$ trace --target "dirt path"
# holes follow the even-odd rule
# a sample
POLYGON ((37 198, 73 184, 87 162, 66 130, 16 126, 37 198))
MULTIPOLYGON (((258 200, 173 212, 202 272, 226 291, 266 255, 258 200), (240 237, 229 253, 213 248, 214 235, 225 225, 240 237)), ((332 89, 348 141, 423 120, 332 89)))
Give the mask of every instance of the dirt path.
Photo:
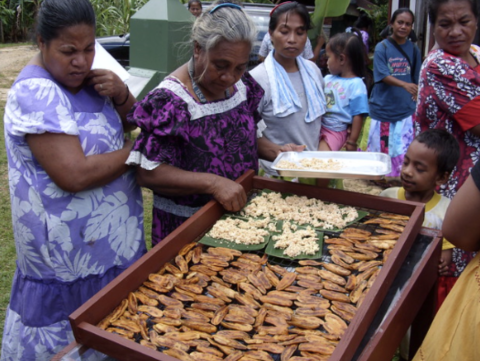
POLYGON ((15 46, 4 48, 0 48, 0 102, 6 101, 8 90, 20 71, 36 53, 38 49, 31 45, 23 45, 21 46, 15 46))

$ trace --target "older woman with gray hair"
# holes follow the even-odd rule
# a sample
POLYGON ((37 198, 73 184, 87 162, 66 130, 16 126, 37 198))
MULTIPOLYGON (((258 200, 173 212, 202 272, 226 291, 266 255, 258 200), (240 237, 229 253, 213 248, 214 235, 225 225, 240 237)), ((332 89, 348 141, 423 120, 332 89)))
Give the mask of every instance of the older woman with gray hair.
POLYGON ((256 38, 255 25, 239 5, 230 3, 216 3, 197 18, 192 29, 191 41, 193 45, 193 55, 189 62, 180 67, 162 81, 159 86, 147 95, 144 100, 136 104, 127 118, 142 129, 127 163, 138 165, 137 179, 140 184, 153 190, 154 194, 152 241, 155 245, 213 198, 219 202, 227 211, 239 211, 245 204, 247 198, 243 187, 233 181, 249 169, 258 170, 258 151, 262 158, 273 159, 281 150, 300 150, 304 148, 291 145, 280 147, 264 139, 257 143, 257 122, 261 119, 256 110, 264 92, 256 82, 246 71, 253 42, 256 38))

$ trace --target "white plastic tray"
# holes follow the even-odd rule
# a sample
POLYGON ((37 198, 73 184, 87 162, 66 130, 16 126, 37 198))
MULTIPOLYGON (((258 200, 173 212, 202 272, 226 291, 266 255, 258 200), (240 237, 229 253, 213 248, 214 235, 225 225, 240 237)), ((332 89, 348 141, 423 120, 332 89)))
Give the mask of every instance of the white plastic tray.
POLYGON ((286 152, 280 153, 272 164, 272 169, 276 170, 280 176, 310 178, 327 178, 344 179, 348 178, 361 179, 380 179, 391 172, 391 159, 389 155, 383 153, 371 152, 355 152, 341 151, 337 152, 317 151, 306 151, 302 152, 286 152), (313 158, 325 160, 333 159, 332 160, 341 162, 342 168, 335 170, 297 169, 287 169, 277 167, 278 163, 283 160, 294 162, 300 166, 299 161, 306 158, 313 158))

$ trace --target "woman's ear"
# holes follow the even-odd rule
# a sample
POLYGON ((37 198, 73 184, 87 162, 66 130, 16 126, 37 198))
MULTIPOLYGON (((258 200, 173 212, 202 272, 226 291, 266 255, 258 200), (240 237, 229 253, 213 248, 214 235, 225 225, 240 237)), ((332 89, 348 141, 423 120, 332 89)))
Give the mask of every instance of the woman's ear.
POLYGON ((36 40, 39 50, 41 51, 45 48, 46 44, 43 38, 39 35, 38 34, 36 40))
POLYGON ((195 40, 194 45, 194 52, 193 50, 194 59, 196 60, 198 57, 200 53, 201 49, 200 45, 195 40))

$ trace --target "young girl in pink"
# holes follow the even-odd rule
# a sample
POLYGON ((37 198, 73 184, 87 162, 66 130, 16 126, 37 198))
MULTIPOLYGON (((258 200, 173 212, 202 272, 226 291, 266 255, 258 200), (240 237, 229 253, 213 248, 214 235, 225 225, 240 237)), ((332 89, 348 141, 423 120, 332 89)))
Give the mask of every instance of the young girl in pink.
POLYGON ((348 151, 355 151, 359 148, 357 142, 362 126, 364 116, 368 115, 368 100, 367 89, 362 79, 365 75, 365 50, 361 38, 354 33, 341 33, 332 37, 325 48, 328 58, 327 64, 330 74, 325 77, 325 95, 327 103, 327 110, 322 119, 322 126, 320 134, 320 150, 331 151, 339 151, 344 145, 348 151))

